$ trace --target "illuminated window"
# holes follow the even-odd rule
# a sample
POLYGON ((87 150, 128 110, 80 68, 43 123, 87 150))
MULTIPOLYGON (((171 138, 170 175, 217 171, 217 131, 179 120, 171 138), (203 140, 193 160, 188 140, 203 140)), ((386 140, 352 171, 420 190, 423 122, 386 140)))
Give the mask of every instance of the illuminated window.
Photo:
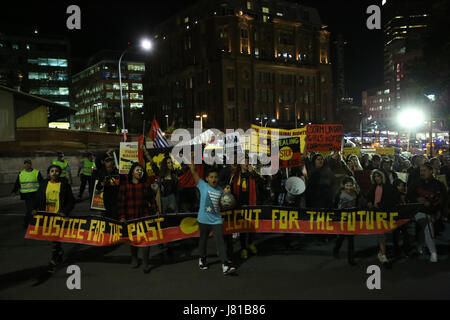
POLYGON ((145 71, 145 64, 143 63, 139 64, 128 64, 128 70, 137 71, 145 71))
POLYGON ((267 15, 263 15, 263 22, 268 22, 269 18, 267 15))
POLYGON ((188 23, 189 21, 189 17, 185 17, 184 19, 184 23, 188 23))
POLYGON ((247 1, 247 8, 248 10, 252 10, 252 2, 251 1, 247 1))
POLYGON ((132 90, 141 91, 143 90, 143 85, 140 83, 132 83, 132 90))
POLYGON ((19 45, 15 44, 13 44, 12 47, 12 49, 17 50, 19 50, 19 45))
POLYGON ((130 103, 130 108, 133 109, 138 109, 143 108, 143 103, 138 103, 132 102, 134 103, 130 103))
POLYGON ((143 100, 143 95, 139 93, 130 93, 130 99, 133 100, 143 100))
POLYGON ((267 7, 262 7, 262 12, 265 13, 270 13, 269 8, 267 7))

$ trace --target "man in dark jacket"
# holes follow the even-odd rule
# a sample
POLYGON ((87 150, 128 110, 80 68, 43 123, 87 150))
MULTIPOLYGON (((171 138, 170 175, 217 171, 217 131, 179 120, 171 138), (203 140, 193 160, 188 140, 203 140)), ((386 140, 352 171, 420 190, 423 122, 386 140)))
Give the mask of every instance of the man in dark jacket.
POLYGON ((119 219, 118 210, 118 196, 120 185, 120 177, 119 172, 115 165, 114 158, 106 158, 104 161, 104 168, 100 169, 98 173, 98 181, 96 189, 99 191, 103 191, 103 200, 106 211, 104 215, 112 219, 119 219))

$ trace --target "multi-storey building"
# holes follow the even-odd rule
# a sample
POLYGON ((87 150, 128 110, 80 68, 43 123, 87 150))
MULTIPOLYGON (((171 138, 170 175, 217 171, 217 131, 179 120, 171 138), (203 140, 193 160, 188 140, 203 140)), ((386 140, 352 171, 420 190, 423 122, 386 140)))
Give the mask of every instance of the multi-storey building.
POLYGON ((44 35, 40 35, 36 29, 33 35, 8 35, 0 33, 0 84, 14 89, 20 91, 36 95, 66 106, 70 106, 71 102, 70 95, 70 76, 71 72, 70 59, 70 44, 68 40, 62 37, 44 35))
MULTIPOLYGON (((122 127, 120 89, 119 81, 118 64, 120 53, 110 52, 101 52, 90 59, 89 63, 90 67, 80 72, 73 76, 73 87, 75 107, 78 110, 75 116, 75 128, 82 130, 95 130, 111 132, 116 132, 122 127)), ((128 54, 121 63, 122 91, 123 103, 126 127, 130 132, 142 130, 142 118, 144 100, 143 95, 143 79, 145 71, 145 63, 128 54), (133 61, 128 60, 127 56, 133 58, 133 61)))
POLYGON ((290 2, 270 0, 219 0, 201 0, 156 27, 155 50, 149 63, 149 83, 148 100, 149 114, 156 114, 161 124, 166 116, 178 126, 192 126, 197 115, 208 115, 203 121, 205 127, 222 129, 229 128, 248 128, 251 123, 261 123, 262 119, 270 125, 293 128, 296 123, 327 123, 333 120, 333 92, 331 64, 329 58, 329 33, 322 24, 316 9, 290 2))
POLYGON ((416 105, 418 100, 417 96, 418 92, 416 87, 413 82, 409 81, 408 74, 408 68, 412 66, 423 57, 423 39, 429 23, 431 7, 429 1, 419 0, 406 1, 392 0, 386 3, 383 7, 382 15, 383 19, 384 43, 384 85, 363 92, 363 106, 367 115, 383 123, 387 126, 396 126, 398 111, 403 108, 411 107, 416 105))

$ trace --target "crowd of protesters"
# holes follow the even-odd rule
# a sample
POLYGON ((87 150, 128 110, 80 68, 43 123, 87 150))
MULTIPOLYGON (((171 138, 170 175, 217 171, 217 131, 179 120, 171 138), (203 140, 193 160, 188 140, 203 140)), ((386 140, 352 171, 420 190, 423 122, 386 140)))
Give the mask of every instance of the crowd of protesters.
MULTIPOLYGON (((238 235, 223 235, 219 199, 222 192, 229 192, 235 197, 237 206, 250 205, 275 205, 308 208, 336 209, 349 208, 387 209, 410 203, 421 203, 423 208, 407 224, 395 229, 392 236, 394 255, 404 254, 409 257, 424 254, 424 247, 428 249, 431 262, 438 262, 438 257, 435 242, 436 235, 443 231, 444 225, 448 218, 448 187, 450 183, 450 160, 445 156, 429 159, 418 154, 409 158, 398 155, 385 156, 364 154, 343 156, 339 151, 325 156, 320 153, 308 153, 303 156, 301 167, 281 169, 274 175, 261 175, 258 165, 250 165, 248 155, 238 164, 210 165, 205 164, 193 165, 181 164, 181 168, 175 169, 173 159, 167 155, 159 165, 153 163, 152 156, 143 148, 145 164, 133 164, 128 175, 120 175, 111 151, 97 156, 86 154, 79 166, 81 185, 78 199, 82 198, 87 183, 91 198, 94 191, 94 180, 98 180, 96 189, 103 192, 105 215, 110 218, 125 221, 156 214, 163 215, 180 212, 198 212, 200 235, 199 245, 200 251, 199 268, 206 269, 206 242, 211 231, 215 235, 218 254, 222 261, 223 273, 228 275, 236 270, 231 261, 233 254, 233 239, 238 235), (288 197, 285 185, 287 178, 293 176, 299 177, 305 181, 306 191, 298 197, 288 197), (408 173, 406 182, 401 180, 398 173, 408 173), (369 178, 365 183, 361 181, 362 172, 369 178)), ((69 164, 59 152, 47 171, 47 180, 41 177, 39 171, 32 168, 30 160, 25 160, 24 169, 17 178, 13 193, 19 192, 26 203, 25 227, 32 214, 39 210, 69 215, 76 203, 71 187, 72 180, 69 164)), ((338 259, 340 248, 346 239, 348 244, 348 263, 355 265, 354 235, 319 235, 315 239, 325 242, 336 241, 332 253, 338 259)), ((258 252, 254 233, 240 233, 240 244, 239 257, 244 260, 258 252)), ((378 259, 385 266, 390 267, 387 249, 387 234, 377 235, 378 259)), ((56 242, 53 246, 51 265, 56 265, 62 260, 63 252, 60 244, 56 242)), ((142 249, 144 272, 149 273, 149 246, 142 249)), ((137 247, 131 246, 131 265, 135 268, 139 267, 137 247)))

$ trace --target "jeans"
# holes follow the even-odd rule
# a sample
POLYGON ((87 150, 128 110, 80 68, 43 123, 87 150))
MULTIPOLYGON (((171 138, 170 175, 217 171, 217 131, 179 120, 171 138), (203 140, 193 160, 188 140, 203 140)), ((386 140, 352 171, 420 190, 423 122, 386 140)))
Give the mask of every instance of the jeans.
POLYGON ((419 240, 419 245, 421 246, 423 245, 423 241, 424 239, 426 245, 431 253, 436 253, 436 248, 435 243, 433 237, 434 230, 433 229, 433 224, 431 216, 421 212, 420 212, 415 215, 415 218, 420 227, 419 240))

